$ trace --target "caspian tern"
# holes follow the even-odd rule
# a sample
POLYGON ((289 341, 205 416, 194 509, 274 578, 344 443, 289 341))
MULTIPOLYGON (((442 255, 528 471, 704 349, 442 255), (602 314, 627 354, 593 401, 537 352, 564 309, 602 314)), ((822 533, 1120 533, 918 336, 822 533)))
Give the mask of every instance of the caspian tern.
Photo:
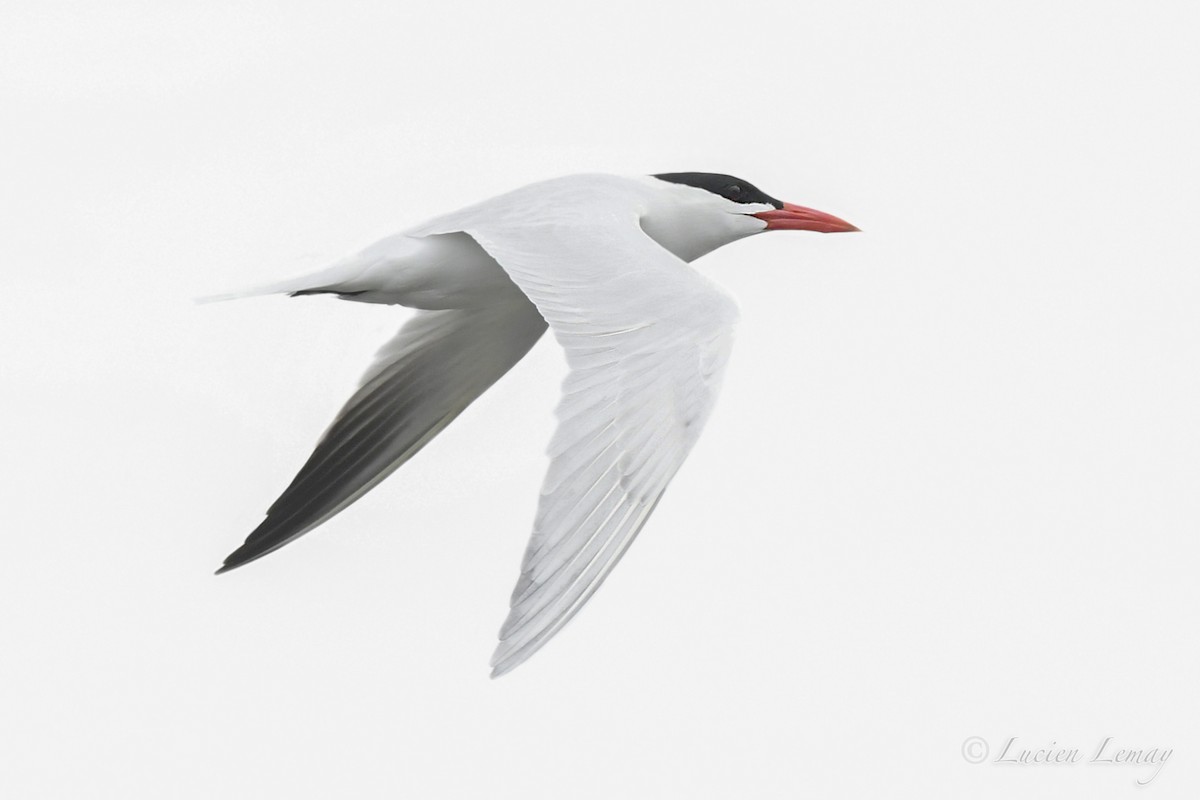
POLYGON ((730 242, 768 230, 855 231, 856 227, 829 214, 778 201, 740 178, 712 173, 674 173, 649 176, 578 175, 532 184, 388 237, 322 272, 245 293, 333 294, 347 300, 408 306, 419 310, 384 347, 307 461, 258 526, 217 572, 232 570, 287 544, 335 515, 408 460, 528 352, 549 325, 565 352, 569 368, 534 527, 492 662, 493 678, 512 670, 544 645, 590 598, 635 538, 696 440, 714 404, 737 316, 733 299, 687 263, 730 242))

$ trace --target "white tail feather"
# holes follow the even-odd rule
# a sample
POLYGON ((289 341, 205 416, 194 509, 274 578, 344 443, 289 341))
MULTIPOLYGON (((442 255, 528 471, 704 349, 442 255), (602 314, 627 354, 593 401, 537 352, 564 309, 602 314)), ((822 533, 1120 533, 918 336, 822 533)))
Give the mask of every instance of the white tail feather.
POLYGON ((336 291, 362 272, 363 264, 356 258, 342 260, 331 266, 313 273, 279 282, 257 286, 238 291, 204 296, 195 299, 196 304, 203 304, 275 294, 289 294, 297 292, 311 292, 321 290, 336 291))

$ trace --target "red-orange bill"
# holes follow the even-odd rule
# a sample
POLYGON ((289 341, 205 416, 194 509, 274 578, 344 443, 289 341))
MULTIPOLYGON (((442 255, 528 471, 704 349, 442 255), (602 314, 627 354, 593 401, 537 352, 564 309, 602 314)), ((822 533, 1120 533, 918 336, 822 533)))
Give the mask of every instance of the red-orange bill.
POLYGON ((768 223, 766 230, 805 230, 825 233, 836 232, 849 232, 860 231, 857 227, 839 218, 823 212, 785 202, 782 209, 774 209, 752 215, 768 223))

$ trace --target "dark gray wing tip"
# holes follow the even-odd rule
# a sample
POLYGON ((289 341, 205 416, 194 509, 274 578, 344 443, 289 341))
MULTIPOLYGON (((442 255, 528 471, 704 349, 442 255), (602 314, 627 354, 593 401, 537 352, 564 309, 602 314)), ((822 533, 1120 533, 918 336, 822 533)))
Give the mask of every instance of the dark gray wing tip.
POLYGON ((233 570, 264 556, 285 544, 289 539, 267 545, 260 541, 248 541, 225 558, 222 566, 216 570, 215 575, 219 575, 233 570))

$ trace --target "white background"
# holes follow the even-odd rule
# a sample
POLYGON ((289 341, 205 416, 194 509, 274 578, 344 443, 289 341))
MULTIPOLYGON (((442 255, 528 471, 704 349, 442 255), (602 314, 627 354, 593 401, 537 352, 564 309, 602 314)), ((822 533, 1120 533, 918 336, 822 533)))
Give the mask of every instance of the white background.
POLYGON ((1197 522, 1200 518, 1200 163, 1198 12, 1187 2, 410 4, 19 3, 0 4, 0 475, 3 497, 0 573, 0 789, 6 797, 268 798, 1193 797, 1200 782, 1197 522), (241 571, 211 576, 293 475, 375 351, 409 312, 315 298, 271 298, 197 307, 191 298, 304 272, 412 223, 540 178, 581 171, 640 173, 690 170, 734 172, 779 197, 847 217, 862 235, 769 234, 726 247, 698 264, 740 298, 743 321, 722 397, 704 437, 630 554, 574 624, 515 674, 490 682, 486 666, 532 520, 563 362, 549 339, 409 465, 318 532, 241 571), (1079 749, 1085 762, 1099 744, 1175 751, 1150 787, 1135 787, 1153 768, 969 765, 959 751, 966 737, 1079 749))

